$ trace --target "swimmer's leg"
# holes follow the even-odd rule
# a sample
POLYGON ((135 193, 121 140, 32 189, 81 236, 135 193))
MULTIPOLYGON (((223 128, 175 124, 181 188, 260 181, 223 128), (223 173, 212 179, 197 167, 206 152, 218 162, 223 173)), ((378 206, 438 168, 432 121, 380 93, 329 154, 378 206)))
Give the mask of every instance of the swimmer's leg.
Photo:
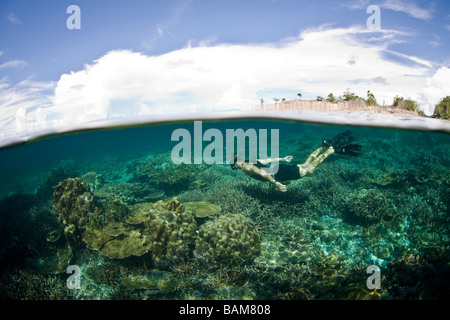
POLYGON ((319 148, 312 153, 310 155, 305 162, 304 165, 307 165, 308 164, 316 158, 322 151, 326 149, 327 148, 323 146, 319 148))
MULTIPOLYGON (((329 147, 326 151, 319 155, 317 155, 313 158, 309 157, 307 161, 303 164, 298 164, 298 165, 300 172, 300 176, 303 177, 309 175, 311 175, 317 167, 319 165, 329 156, 335 152, 336 151, 332 148, 334 147, 329 147)), ((316 152, 320 149, 322 149, 323 151, 323 147, 315 151, 314 153, 319 153, 321 152, 316 152)))

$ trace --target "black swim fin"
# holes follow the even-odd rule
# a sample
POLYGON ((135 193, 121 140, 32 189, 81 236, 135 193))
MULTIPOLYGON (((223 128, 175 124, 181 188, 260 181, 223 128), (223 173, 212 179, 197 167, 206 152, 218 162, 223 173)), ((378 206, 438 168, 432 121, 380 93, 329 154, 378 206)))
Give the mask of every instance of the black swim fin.
POLYGON ((326 139, 328 140, 323 139, 322 146, 326 147, 330 147, 330 146, 334 148, 336 154, 346 155, 353 156, 359 156, 362 146, 358 144, 351 144, 355 139, 349 130, 344 132, 331 139, 326 139))
POLYGON ((352 142, 356 140, 355 139, 349 130, 348 130, 344 132, 331 139, 324 139, 322 140, 322 144, 324 147, 328 147, 333 146, 334 149, 342 147, 348 145, 352 142))
POLYGON ((355 157, 359 156, 362 146, 358 144, 348 144, 350 145, 335 147, 333 145, 333 149, 334 149, 336 154, 344 155, 355 156, 355 157))

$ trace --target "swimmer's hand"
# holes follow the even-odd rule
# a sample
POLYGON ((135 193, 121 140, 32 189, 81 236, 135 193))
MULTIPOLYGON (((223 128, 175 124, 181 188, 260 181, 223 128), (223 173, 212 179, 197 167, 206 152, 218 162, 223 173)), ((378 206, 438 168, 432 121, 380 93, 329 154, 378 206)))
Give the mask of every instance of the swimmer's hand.
POLYGON ((282 159, 286 162, 290 162, 293 158, 293 156, 286 156, 286 157, 282 159))
POLYGON ((279 182, 275 182, 275 186, 277 187, 279 191, 284 192, 288 191, 287 190, 287 186, 282 184, 279 182))

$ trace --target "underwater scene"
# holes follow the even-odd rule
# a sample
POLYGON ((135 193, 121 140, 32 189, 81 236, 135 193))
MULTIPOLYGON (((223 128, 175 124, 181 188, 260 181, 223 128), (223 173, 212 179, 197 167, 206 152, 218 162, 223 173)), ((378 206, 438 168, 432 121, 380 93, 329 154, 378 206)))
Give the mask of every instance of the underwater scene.
POLYGON ((0 150, 0 300, 213 300, 236 299, 261 300, 430 300, 450 298, 450 217, 449 213, 450 183, 450 136, 446 132, 322 124, 280 120, 242 119, 244 120, 203 121, 199 130, 192 121, 134 126, 87 131, 51 136, 0 150), (226 131, 240 129, 257 134, 246 138, 245 153, 273 157, 276 148, 285 166, 273 178, 251 175, 262 166, 248 167, 227 162, 227 155, 235 155, 234 141, 230 141, 226 131), (189 140, 179 138, 173 139, 174 132, 189 133, 189 140), (336 142, 344 136, 352 138, 342 145, 336 142), (191 160, 179 163, 181 157, 191 160))

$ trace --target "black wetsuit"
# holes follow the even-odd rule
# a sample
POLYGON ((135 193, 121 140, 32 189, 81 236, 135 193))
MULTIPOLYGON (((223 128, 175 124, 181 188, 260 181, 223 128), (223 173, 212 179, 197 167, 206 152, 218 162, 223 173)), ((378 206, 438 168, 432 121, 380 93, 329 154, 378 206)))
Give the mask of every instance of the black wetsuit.
MULTIPOLYGON (((301 178, 300 173, 299 167, 297 165, 293 165, 280 163, 277 165, 278 167, 278 171, 273 175, 272 175, 275 180, 278 181, 283 181, 296 180, 301 178)), ((270 168, 270 166, 263 164, 258 161, 256 161, 258 162, 254 165, 261 169, 268 168, 270 168)), ((276 167, 275 165, 273 171, 276 167)))

